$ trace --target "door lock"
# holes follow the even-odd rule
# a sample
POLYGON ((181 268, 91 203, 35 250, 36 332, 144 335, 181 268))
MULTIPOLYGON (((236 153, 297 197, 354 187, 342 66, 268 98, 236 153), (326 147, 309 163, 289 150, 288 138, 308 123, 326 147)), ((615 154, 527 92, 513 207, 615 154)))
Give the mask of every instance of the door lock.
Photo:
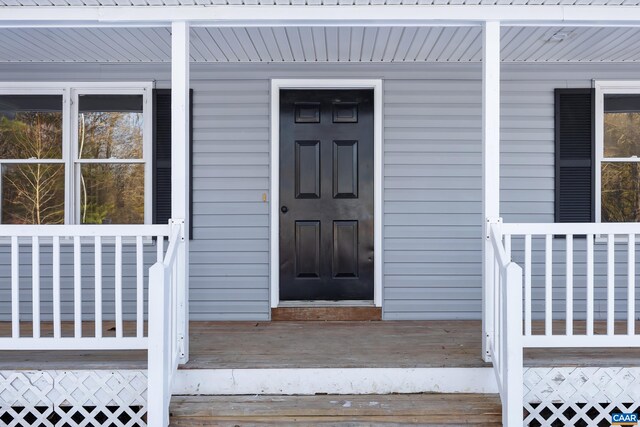
POLYGON ((286 214, 288 211, 288 207, 286 206, 282 206, 281 208, 281 212, 284 214, 286 214))

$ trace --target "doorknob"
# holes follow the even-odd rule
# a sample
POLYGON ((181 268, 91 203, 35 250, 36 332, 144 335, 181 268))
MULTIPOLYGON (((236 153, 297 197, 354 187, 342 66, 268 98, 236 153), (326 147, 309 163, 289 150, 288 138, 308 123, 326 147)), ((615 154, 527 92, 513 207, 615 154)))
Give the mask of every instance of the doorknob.
POLYGON ((282 206, 281 208, 281 212, 284 214, 286 214, 288 211, 288 207, 286 206, 282 206))

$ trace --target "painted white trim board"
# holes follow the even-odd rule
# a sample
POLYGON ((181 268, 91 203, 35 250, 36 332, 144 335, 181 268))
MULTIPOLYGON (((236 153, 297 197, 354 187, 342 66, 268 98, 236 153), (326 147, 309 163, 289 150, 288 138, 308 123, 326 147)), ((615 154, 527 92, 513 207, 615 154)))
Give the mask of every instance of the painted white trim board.
POLYGON ((551 26, 576 25, 604 26, 611 25, 637 26, 640 21, 640 8, 623 5, 477 5, 359 5, 323 5, 219 5, 204 7, 200 5, 163 6, 159 7, 139 6, 32 6, 4 7, 0 19, 0 27, 19 27, 40 26, 59 27, 124 26, 163 26, 172 21, 189 21, 192 26, 222 26, 245 27, 273 26, 277 27, 294 26, 362 26, 477 25, 484 21, 501 21, 511 26, 524 25, 551 26))
POLYGON ((319 393, 336 394, 375 394, 436 392, 443 393, 499 393, 492 368, 329 368, 307 369, 292 368, 288 369, 181 369, 175 374, 172 395, 256 395, 311 395, 319 393))
POLYGON ((270 186, 271 195, 270 200, 270 308, 279 307, 279 209, 280 205, 279 188, 279 142, 280 138, 279 127, 280 89, 373 89, 374 93, 374 305, 382 308, 382 269, 383 263, 382 240, 382 219, 383 213, 382 204, 383 194, 382 181, 383 171, 382 94, 383 87, 381 79, 272 79, 271 84, 271 103, 270 116, 271 132, 270 151, 271 155, 270 186))

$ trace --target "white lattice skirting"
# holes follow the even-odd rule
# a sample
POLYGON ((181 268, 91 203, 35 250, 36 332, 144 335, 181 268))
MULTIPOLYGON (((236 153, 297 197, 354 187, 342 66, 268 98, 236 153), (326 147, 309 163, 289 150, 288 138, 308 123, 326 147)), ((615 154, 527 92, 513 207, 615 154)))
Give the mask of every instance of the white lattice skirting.
POLYGON ((81 370, 79 371, 0 371, 0 425, 17 426, 35 425, 52 427, 66 425, 72 426, 99 425, 124 427, 145 426, 147 378, 146 371, 126 370, 113 371, 101 370, 81 370))
MULTIPOLYGON (((31 425, 54 426, 68 425, 73 426, 98 425, 124 427, 145 426, 147 379, 146 371, 134 370, 80 370, 76 371, 0 371, 0 424, 10 427, 31 425)), ((560 368, 529 368, 524 371, 524 405, 526 426, 609 426, 611 411, 638 412, 640 405, 640 368, 585 368, 564 367, 560 368)))
POLYGON ((602 367, 598 368, 586 367, 563 367, 559 368, 529 368, 524 371, 524 390, 525 426, 610 426, 610 412, 637 412, 640 405, 640 368, 602 367))

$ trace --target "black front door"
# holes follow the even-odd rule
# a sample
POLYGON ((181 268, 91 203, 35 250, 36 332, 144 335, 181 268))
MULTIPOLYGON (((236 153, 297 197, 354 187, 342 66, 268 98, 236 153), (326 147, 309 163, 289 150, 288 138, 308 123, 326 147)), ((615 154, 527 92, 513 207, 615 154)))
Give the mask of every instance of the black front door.
POLYGON ((372 300, 374 291, 373 269, 374 263, 373 204, 374 184, 374 135, 373 90, 282 90, 280 94, 280 300, 372 300))

